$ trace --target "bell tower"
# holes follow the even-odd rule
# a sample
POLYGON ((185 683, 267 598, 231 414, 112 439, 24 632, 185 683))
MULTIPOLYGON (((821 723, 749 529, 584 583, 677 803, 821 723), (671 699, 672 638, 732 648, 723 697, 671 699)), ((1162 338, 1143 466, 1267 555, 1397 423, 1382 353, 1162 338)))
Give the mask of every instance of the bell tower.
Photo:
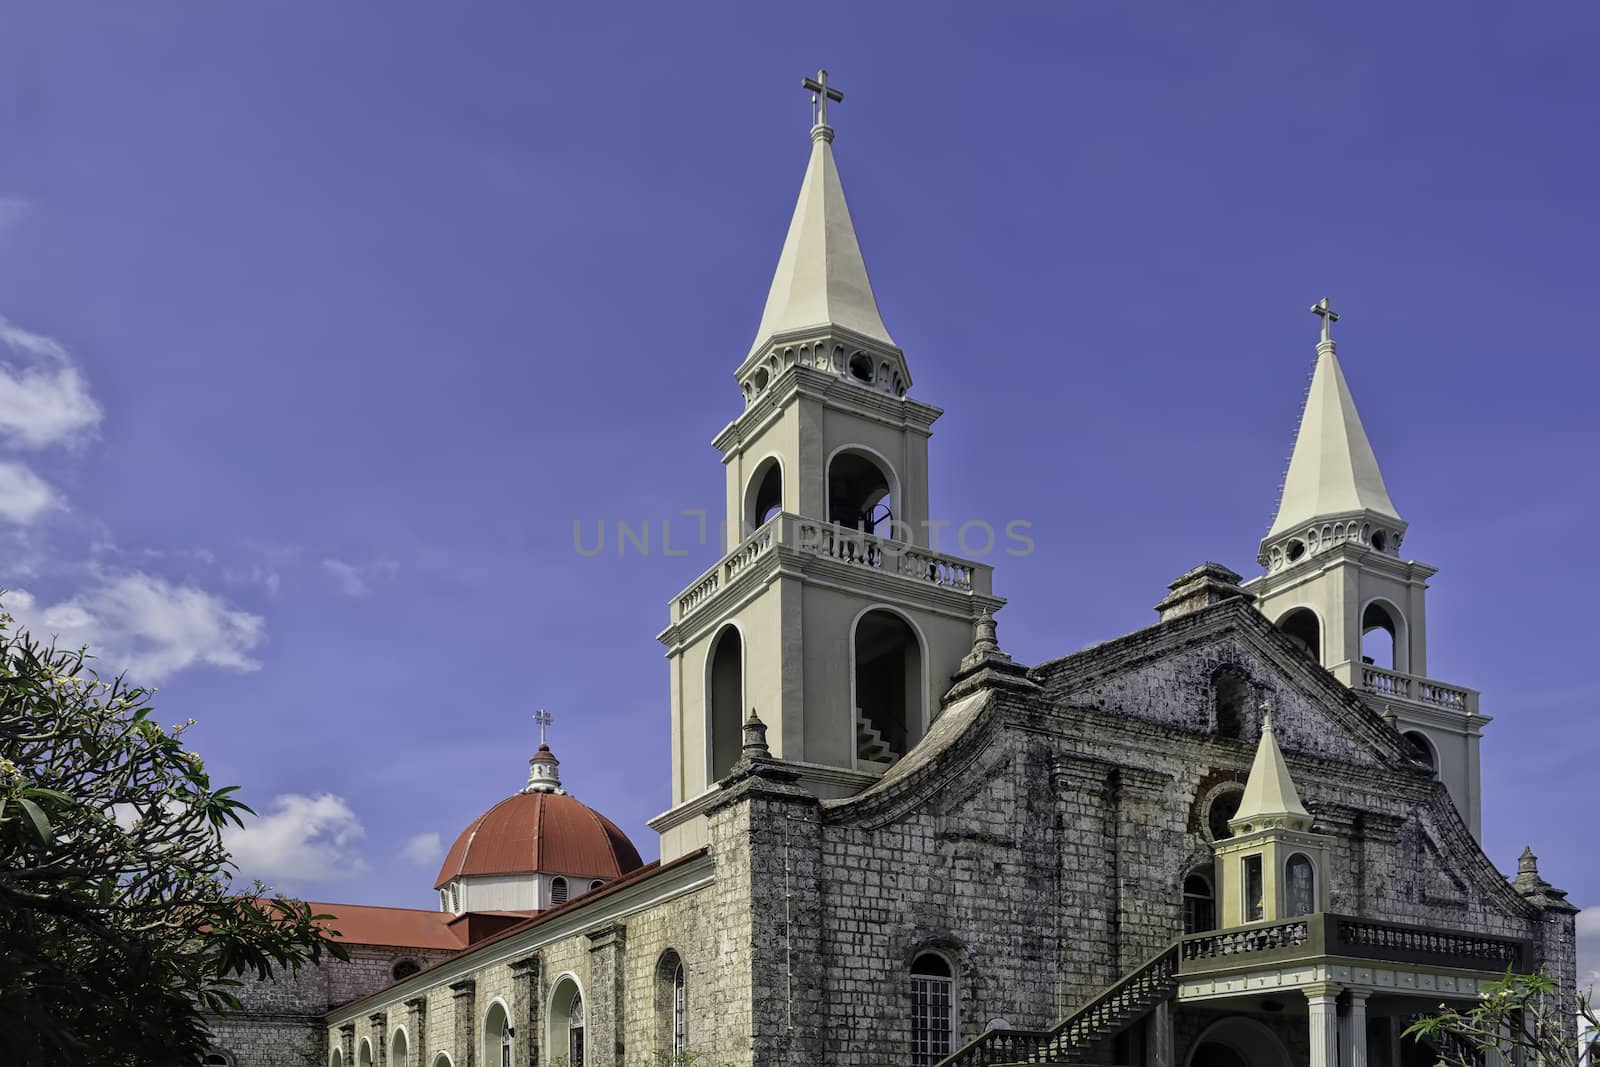
POLYGON ((879 313, 833 154, 827 105, 844 97, 822 70, 802 83, 814 95, 810 158, 753 344, 734 372, 743 409, 715 438, 725 476, 724 558, 669 603, 670 624, 658 637, 666 645, 672 685, 672 809, 650 822, 662 835, 663 860, 706 843, 705 809, 740 754, 743 722, 752 710, 769 727, 772 756, 790 762, 802 786, 822 797, 848 796, 870 784, 926 734, 982 614, 1005 603, 992 595, 991 567, 942 552, 928 507, 928 438, 942 410, 909 397, 911 370, 879 313))
POLYGON ((1339 317, 1325 298, 1310 309, 1322 319, 1316 363, 1274 522, 1260 545, 1258 560, 1267 572, 1246 585, 1259 609, 1397 728, 1444 783, 1473 834, 1480 834, 1479 749, 1482 726, 1490 720, 1478 712, 1479 693, 1427 678, 1425 593, 1436 568, 1401 556, 1400 549, 1409 527, 1393 505, 1337 356, 1332 327, 1339 317))

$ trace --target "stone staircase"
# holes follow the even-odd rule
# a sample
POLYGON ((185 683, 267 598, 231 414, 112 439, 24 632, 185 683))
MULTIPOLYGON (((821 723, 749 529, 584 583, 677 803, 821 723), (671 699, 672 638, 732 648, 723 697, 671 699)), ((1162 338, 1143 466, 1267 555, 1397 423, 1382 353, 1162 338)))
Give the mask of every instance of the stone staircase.
POLYGON ((1176 993, 1180 942, 1176 942, 1048 1031, 990 1030, 940 1062, 939 1067, 997 1067, 1022 1064, 1084 1064, 1092 1048, 1113 1037, 1176 993))
POLYGON ((859 708, 856 711, 857 758, 859 762, 876 765, 885 770, 897 760, 899 756, 859 708))

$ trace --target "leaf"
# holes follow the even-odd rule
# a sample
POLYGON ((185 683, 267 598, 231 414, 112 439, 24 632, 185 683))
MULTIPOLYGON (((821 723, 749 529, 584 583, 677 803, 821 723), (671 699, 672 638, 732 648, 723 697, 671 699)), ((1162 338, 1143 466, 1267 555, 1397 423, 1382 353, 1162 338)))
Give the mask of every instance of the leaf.
POLYGON ((53 842, 53 832, 48 818, 42 808, 26 797, 17 797, 18 801, 30 818, 36 831, 43 842, 48 845, 53 842))

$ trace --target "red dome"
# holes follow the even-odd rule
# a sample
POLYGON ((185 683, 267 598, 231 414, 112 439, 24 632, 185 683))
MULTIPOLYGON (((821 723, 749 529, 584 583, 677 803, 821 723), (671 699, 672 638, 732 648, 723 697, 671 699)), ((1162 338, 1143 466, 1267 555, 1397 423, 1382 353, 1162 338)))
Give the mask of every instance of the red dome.
POLYGON ((642 866, 638 852, 628 838, 613 822, 568 794, 551 792, 522 792, 501 801, 471 823, 455 841, 443 863, 435 889, 461 876, 543 872, 588 878, 614 879, 642 866))

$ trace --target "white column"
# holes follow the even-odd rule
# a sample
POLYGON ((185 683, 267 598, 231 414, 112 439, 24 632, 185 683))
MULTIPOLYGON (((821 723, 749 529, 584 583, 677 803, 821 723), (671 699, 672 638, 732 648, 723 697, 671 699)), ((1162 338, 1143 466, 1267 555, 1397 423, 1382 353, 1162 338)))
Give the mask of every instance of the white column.
POLYGON ((1337 1002, 1341 987, 1331 983, 1318 983, 1304 988, 1308 1003, 1309 1047, 1309 1067, 1339 1067, 1339 1052, 1337 1002))
POLYGON ((1340 1021, 1341 1036, 1341 1054, 1340 1067, 1368 1067, 1368 1057, 1366 1001, 1370 993, 1351 989, 1349 1011, 1340 1021))

